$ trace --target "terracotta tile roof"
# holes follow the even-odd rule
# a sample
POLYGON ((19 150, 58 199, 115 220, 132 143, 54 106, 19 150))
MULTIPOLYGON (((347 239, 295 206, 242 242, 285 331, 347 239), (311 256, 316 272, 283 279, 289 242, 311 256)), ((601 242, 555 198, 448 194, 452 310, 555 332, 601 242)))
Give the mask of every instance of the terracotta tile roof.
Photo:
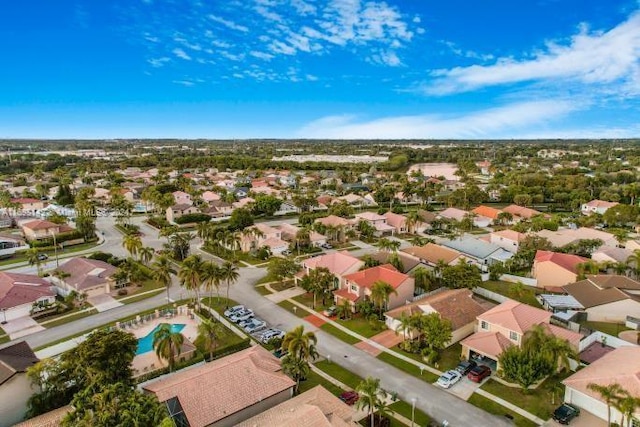
POLYGON ((349 300, 353 302, 359 301, 360 297, 360 296, 351 292, 349 292, 349 290, 345 288, 341 288, 341 289, 336 290, 332 293, 336 296, 340 298, 349 300))
POLYGON ((79 257, 71 259, 62 265, 57 269, 69 275, 62 279, 66 284, 79 291, 106 283, 107 279, 113 275, 117 270, 117 268, 103 261, 79 257))
POLYGON ((0 272, 0 308, 4 308, 9 309, 23 304, 32 303, 43 297, 55 296, 50 283, 36 275, 16 273, 0 272))
POLYGON ((393 287, 394 289, 398 287, 408 279, 411 277, 398 271, 396 268, 389 264, 386 264, 359 271, 345 276, 345 280, 356 283, 358 286, 366 288, 371 288, 374 283, 378 281, 382 281, 387 283, 393 287))
POLYGON ((440 314, 440 318, 451 320, 453 330, 456 330, 475 321, 478 316, 487 311, 487 309, 473 298, 473 293, 467 289, 452 289, 436 293, 407 305, 401 306, 384 314, 394 318, 399 318, 405 312, 410 315, 416 312, 423 312, 427 314, 434 311, 440 314))
POLYGON ((62 419, 70 412, 73 410, 72 406, 68 405, 45 413, 30 419, 24 421, 14 425, 13 427, 58 427, 62 424, 62 419))
POLYGON ((513 217, 518 217, 522 218, 529 219, 537 215, 541 215, 542 213, 538 211, 533 209, 512 204, 502 209, 503 213, 504 212, 510 213, 513 217))
POLYGON ((41 200, 33 198, 15 198, 11 199, 11 202, 21 204, 40 203, 44 203, 41 200))
POLYGON ((366 212, 364 212, 359 213, 355 214, 356 219, 360 220, 360 219, 368 221, 386 221, 386 217, 382 215, 379 215, 373 212, 364 211, 366 212))
MULTIPOLYGON (((407 273, 420 264, 420 260, 419 259, 408 254, 403 252, 397 252, 397 255, 402 265, 402 272, 407 273)), ((393 253, 386 251, 379 251, 371 255, 372 259, 376 260, 382 264, 388 264, 392 254, 393 253)))
POLYGON ((615 383, 620 384, 626 391, 635 396, 640 396, 640 347, 634 346, 623 346, 614 350, 575 373, 562 382, 566 386, 592 397, 601 401, 601 396, 596 392, 589 389, 588 384, 593 383, 605 386, 615 383))
POLYGON ((461 221, 468 213, 469 212, 456 208, 448 208, 440 212, 439 211, 439 216, 444 218, 453 219, 459 221, 461 221))
POLYGON ((281 371, 280 361, 260 346, 255 346, 198 367, 177 372, 172 375, 146 385, 142 389, 156 395, 159 401, 164 402, 174 397, 178 399, 191 426, 196 427, 204 427, 226 418, 281 392, 292 389, 296 384, 281 371))
POLYGON ((470 212, 472 212, 477 215, 492 219, 494 220, 498 218, 498 216, 502 211, 498 209, 482 205, 475 208, 470 212))
POLYGON ((57 228, 61 226, 59 225, 46 220, 33 220, 35 221, 30 221, 22 224, 23 229, 24 228, 28 228, 32 230, 44 230, 48 229, 57 228))
POLYGON ((492 235, 501 237, 514 241, 519 242, 523 241, 526 237, 526 234, 521 233, 513 230, 508 229, 504 229, 506 230, 503 230, 491 233, 492 235))
POLYGON ((532 326, 542 323, 548 323, 552 313, 545 310, 539 309, 517 301, 512 300, 508 300, 477 317, 480 320, 485 321, 491 324, 500 326, 512 331, 518 332, 519 334, 523 334, 529 330, 532 326))
POLYGON ((503 351, 514 344, 505 336, 498 332, 478 332, 462 340, 461 344, 479 353, 497 360, 503 351))
POLYGON ((352 225, 352 221, 348 220, 344 218, 333 215, 329 215, 329 216, 321 218, 316 219, 315 222, 321 224, 325 226, 348 226, 352 225))
POLYGON ((577 273, 577 266, 580 264, 588 261, 588 259, 578 256, 577 255, 560 253, 549 251, 545 251, 537 250, 535 257, 534 262, 538 263, 543 262, 550 262, 555 264, 573 273, 577 273))
POLYGON ((332 427, 359 426, 353 420, 356 412, 354 408, 344 403, 337 397, 320 385, 319 385, 293 398, 236 425, 236 427, 296 427, 300 426, 311 427, 332 427))
POLYGON ((24 373, 31 366, 39 361, 29 345, 24 341, 22 341, 4 348, 0 350, 0 385, 12 377, 17 373, 24 373))
POLYGON ((419 209, 421 210, 418 210, 418 214, 420 217, 421 221, 425 222, 425 223, 429 224, 435 220, 437 219, 437 215, 435 212, 431 212, 426 210, 419 209))
POLYGON ((350 269, 357 269, 364 265, 364 262, 351 255, 346 251, 335 252, 307 259, 302 262, 303 266, 312 269, 323 267, 328 269, 333 274, 337 276, 341 276, 350 269))
POLYGON ((401 251, 416 257, 423 261, 433 265, 437 264, 441 260, 448 264, 454 261, 462 255, 459 252, 433 243, 429 243, 424 246, 414 246, 400 250, 401 251))
POLYGON ((262 246, 266 246, 272 249, 286 247, 288 247, 288 243, 285 241, 276 237, 272 237, 265 240, 261 243, 262 246))
POLYGON ((408 218, 403 215, 398 214, 391 212, 387 212, 383 215, 386 219, 386 223, 394 227, 399 228, 405 225, 408 218))
POLYGON ((610 208, 618 205, 620 203, 616 202, 611 202, 599 200, 596 199, 586 203, 586 206, 599 208, 598 207, 610 208))

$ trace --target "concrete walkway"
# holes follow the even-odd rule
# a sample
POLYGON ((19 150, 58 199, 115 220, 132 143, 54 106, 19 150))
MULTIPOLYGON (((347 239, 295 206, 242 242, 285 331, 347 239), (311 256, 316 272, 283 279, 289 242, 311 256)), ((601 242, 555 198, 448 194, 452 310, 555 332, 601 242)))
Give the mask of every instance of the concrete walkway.
MULTIPOLYGON (((425 364, 419 362, 413 359, 389 349, 383 345, 360 335, 346 327, 319 313, 312 310, 305 305, 293 300, 288 301, 339 329, 343 332, 355 338, 359 339, 362 343, 355 344, 366 346, 370 349, 376 349, 379 353, 384 352, 413 365, 418 367, 421 371, 425 370, 439 376, 442 374, 442 371, 425 364)), ((517 413, 539 425, 543 425, 545 421, 534 415, 510 403, 499 397, 478 388, 477 393, 499 404, 512 411, 517 413)), ((366 352, 373 353, 371 350, 366 352)))
POLYGON ((266 298, 276 303, 282 302, 282 301, 291 299, 295 297, 306 293, 306 291, 299 287, 294 287, 286 289, 282 291, 273 291, 269 286, 265 285, 266 288, 275 292, 269 295, 265 295, 265 299, 266 298))

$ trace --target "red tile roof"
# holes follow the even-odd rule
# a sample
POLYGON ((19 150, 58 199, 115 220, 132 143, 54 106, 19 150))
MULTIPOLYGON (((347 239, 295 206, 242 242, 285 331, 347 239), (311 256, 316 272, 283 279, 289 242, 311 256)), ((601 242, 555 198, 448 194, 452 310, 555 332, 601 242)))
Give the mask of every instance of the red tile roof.
POLYGON ((51 284, 36 275, 4 272, 0 272, 0 308, 4 308, 9 309, 24 304, 32 303, 43 297, 51 297, 56 295, 51 288, 51 284))
POLYGON ((33 220, 35 221, 30 221, 22 224, 22 227, 31 229, 32 230, 44 230, 48 229, 57 228, 61 226, 59 225, 54 223, 46 220, 33 220))
POLYGON ((394 289, 398 287, 407 280, 409 276, 400 272, 390 264, 385 264, 356 272, 345 276, 345 279, 355 283, 359 286, 367 288, 371 288, 374 283, 378 281, 382 281, 391 285, 394 289))
POLYGON ((486 206, 481 205, 472 210, 473 213, 477 215, 493 219, 497 219, 499 214, 502 212, 501 210, 486 206))
POLYGON ((559 253, 550 251, 546 251, 538 250, 535 256, 535 262, 551 262, 573 273, 577 273, 577 266, 588 261, 588 259, 576 255, 570 254, 559 253))

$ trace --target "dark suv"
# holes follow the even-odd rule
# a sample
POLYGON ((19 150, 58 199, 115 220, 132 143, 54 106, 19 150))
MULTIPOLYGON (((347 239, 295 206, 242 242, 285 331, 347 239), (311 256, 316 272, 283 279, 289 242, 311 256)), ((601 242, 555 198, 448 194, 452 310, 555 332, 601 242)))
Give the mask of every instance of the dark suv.
POLYGON ((570 421, 579 416, 580 412, 579 408, 569 404, 564 403, 554 411, 553 415, 553 419, 561 424, 567 425, 570 421))
POLYGON ((477 366, 476 362, 472 360, 463 360, 465 361, 461 361, 457 366, 456 369, 460 374, 464 375, 468 374, 471 370, 477 366))
POLYGON ((486 378, 491 375, 491 369, 487 366, 481 365, 475 367, 470 370, 467 376, 469 380, 479 383, 483 381, 486 378))

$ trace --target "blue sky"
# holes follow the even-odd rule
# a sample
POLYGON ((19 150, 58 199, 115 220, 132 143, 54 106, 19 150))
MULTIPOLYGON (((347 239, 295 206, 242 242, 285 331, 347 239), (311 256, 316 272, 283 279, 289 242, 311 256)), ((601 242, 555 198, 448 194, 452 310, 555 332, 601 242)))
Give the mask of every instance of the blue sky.
POLYGON ((0 72, 0 137, 11 138, 406 138, 443 139, 606 137, 640 137, 640 0, 490 0, 486 1, 362 0, 147 0, 75 1, 23 0, 4 4, 0 19, 0 44, 4 60, 0 72))

